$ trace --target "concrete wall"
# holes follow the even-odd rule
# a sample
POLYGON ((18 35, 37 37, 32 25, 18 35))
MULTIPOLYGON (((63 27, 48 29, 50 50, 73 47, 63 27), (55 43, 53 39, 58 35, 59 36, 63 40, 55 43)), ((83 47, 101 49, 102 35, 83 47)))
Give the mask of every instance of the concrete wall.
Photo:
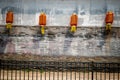
POLYGON ((13 10, 13 11, 15 15, 14 24, 17 25, 30 25, 28 26, 38 25, 38 19, 39 15, 41 12, 45 12, 47 15, 47 26, 69 26, 70 17, 73 12, 77 13, 78 15, 79 20, 78 21, 78 26, 95 26, 97 27, 104 26, 104 22, 105 14, 107 11, 112 10, 114 12, 115 16, 115 17, 114 21, 113 26, 119 27, 120 23, 120 0, 43 0, 45 1, 41 0, 0 0, 0 24, 4 25, 5 23, 5 15, 8 10, 13 10))
POLYGON ((17 54, 25 53, 29 53, 43 55, 69 55, 78 56, 76 55, 83 56, 120 56, 120 26, 120 0, 0 0, 0 52, 3 53, 19 53, 17 54), (111 32, 110 35, 106 35, 104 31, 104 23, 105 13, 110 10, 111 10, 113 11, 115 16, 114 22, 112 26, 114 27, 111 32), (20 25, 18 26, 14 26, 9 36, 5 30, 5 22, 6 12, 11 9, 14 13, 14 21, 13 25, 20 25), (39 34, 38 19, 40 12, 45 12, 47 15, 47 27, 45 36, 43 37, 39 34), (79 17, 78 24, 78 28, 76 33, 72 35, 69 31, 69 27, 68 29, 71 14, 74 13, 74 12, 78 14, 78 19, 79 17))
POLYGON ((120 56, 120 28, 112 28, 112 30, 110 34, 108 35, 104 32, 104 28, 94 28, 86 27, 88 28, 82 27, 84 28, 78 28, 76 33, 75 34, 71 34, 68 27, 49 27, 49 25, 46 29, 46 33, 45 36, 41 36, 39 33, 39 29, 40 30, 38 26, 14 26, 12 30, 11 29, 11 33, 9 36, 5 31, 5 26, 1 26, 0 29, 0 52, 3 53, 15 53, 19 54, 24 53, 29 54, 29 53, 33 54, 46 55, 61 55, 84 56, 120 56))

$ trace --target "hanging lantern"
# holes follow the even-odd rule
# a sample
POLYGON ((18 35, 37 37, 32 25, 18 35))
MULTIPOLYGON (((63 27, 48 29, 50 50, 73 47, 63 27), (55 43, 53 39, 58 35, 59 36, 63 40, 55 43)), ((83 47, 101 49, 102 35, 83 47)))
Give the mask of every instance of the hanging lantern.
POLYGON ((7 29, 11 29, 12 28, 13 18, 14 20, 13 12, 12 11, 8 11, 6 15, 6 23, 7 23, 6 27, 7 29))
POLYGON ((46 23, 46 14, 45 13, 41 13, 39 17, 39 25, 44 25, 45 27, 46 23))
POLYGON ((13 12, 12 11, 8 11, 6 15, 6 23, 13 23, 13 12))
POLYGON ((76 32, 76 31, 77 27, 76 29, 78 21, 78 17, 74 12, 71 17, 70 24, 71 28, 70 31, 72 32, 76 32))
POLYGON ((108 11, 106 15, 105 21, 106 23, 106 30, 111 30, 111 27, 114 19, 114 15, 112 11, 108 11))
POLYGON ((45 32, 45 28, 44 28, 46 25, 46 14, 45 13, 41 13, 39 17, 39 24, 41 27, 41 34, 43 34, 44 36, 45 32))

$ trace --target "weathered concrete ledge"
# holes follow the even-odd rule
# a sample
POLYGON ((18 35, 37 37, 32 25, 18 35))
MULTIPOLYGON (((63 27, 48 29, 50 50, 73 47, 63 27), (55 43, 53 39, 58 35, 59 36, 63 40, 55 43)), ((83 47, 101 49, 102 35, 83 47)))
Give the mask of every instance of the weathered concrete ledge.
POLYGON ((26 61, 55 61, 64 62, 62 61, 67 62, 78 62, 76 61, 83 62, 99 62, 114 63, 120 63, 120 57, 105 56, 97 56, 93 57, 81 56, 63 56, 65 55, 61 56, 43 56, 31 54, 13 54, 7 53, 9 54, 0 54, 0 59, 3 60, 11 60, 26 61))

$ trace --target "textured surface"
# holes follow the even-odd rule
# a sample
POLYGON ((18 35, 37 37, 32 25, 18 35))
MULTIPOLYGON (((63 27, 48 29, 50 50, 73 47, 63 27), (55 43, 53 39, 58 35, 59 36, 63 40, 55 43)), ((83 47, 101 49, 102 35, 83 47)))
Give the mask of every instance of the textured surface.
POLYGON ((115 17, 113 25, 119 27, 120 23, 120 4, 119 6, 120 0, 43 0, 10 0, 12 1, 6 0, 0 0, 0 24, 4 25, 5 23, 5 17, 6 13, 8 10, 12 10, 13 11, 15 15, 14 20, 14 24, 17 25, 28 25, 32 26, 34 25, 38 25, 38 19, 41 12, 45 12, 47 15, 47 26, 69 26, 70 18, 71 14, 75 12, 76 13, 78 14, 78 25, 81 26, 95 26, 99 27, 100 26, 104 26, 104 21, 105 15, 107 11, 112 10, 114 13, 115 17))
POLYGON ((105 33, 104 28, 77 28, 77 32, 75 34, 71 34, 68 27, 49 27, 49 25, 46 29, 46 33, 45 36, 41 36, 39 33, 39 29, 40 30, 38 26, 26 27, 28 26, 13 26, 15 27, 11 30, 11 34, 9 36, 5 31, 5 30, 1 25, 0 30, 0 52, 3 53, 19 53, 17 54, 25 53, 29 53, 43 55, 55 56, 59 55, 67 55, 78 56, 76 55, 83 56, 120 56, 120 28, 112 28, 112 30, 110 34, 108 35, 105 33))

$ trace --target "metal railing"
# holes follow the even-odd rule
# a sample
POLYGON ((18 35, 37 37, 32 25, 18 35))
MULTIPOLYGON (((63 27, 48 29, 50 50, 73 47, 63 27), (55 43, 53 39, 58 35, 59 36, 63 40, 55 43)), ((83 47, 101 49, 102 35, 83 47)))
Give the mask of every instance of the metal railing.
POLYGON ((88 62, 64 62, 46 61, 24 61, 6 60, 0 60, 0 80, 120 80, 120 63, 106 63, 88 62))

